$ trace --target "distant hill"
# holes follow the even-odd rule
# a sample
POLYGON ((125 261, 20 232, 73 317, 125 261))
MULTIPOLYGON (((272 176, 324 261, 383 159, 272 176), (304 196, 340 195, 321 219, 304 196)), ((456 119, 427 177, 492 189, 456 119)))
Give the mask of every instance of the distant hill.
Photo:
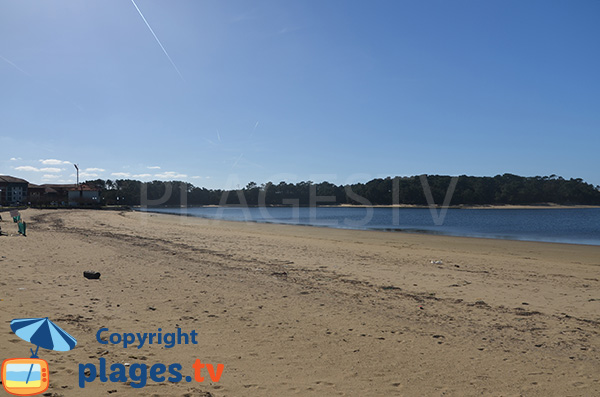
MULTIPOLYGON (((276 183, 269 182, 260 186, 251 181, 244 189, 230 191, 197 187, 185 182, 177 181, 168 182, 154 181, 144 185, 147 199, 155 201, 150 205, 179 205, 184 202, 188 205, 231 205, 236 204, 259 205, 332 205, 339 204, 386 205, 398 204, 417 205, 428 205, 422 182, 419 176, 411 177, 390 177, 349 185, 335 185, 328 182, 314 183, 307 181, 294 184, 283 182, 276 183), (186 192, 186 201, 181 200, 181 191, 186 192)), ((459 176, 449 205, 528 205, 546 203, 553 203, 563 205, 600 205, 600 187, 586 183, 581 179, 571 179, 567 180, 555 175, 548 176, 524 177, 511 174, 504 174, 490 177, 459 176)), ((85 181, 87 185, 94 185, 101 189, 102 202, 106 204, 141 205, 142 181, 122 179, 112 180, 98 180, 85 181)), ((452 176, 436 175, 429 175, 426 180, 436 204, 442 205, 452 179, 452 176)))

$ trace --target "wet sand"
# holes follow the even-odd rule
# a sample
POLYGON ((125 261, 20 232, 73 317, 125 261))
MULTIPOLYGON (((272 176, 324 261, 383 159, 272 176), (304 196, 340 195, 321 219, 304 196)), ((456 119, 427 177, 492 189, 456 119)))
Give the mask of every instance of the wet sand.
POLYGON ((76 349, 65 353, 40 349, 39 356, 50 363, 50 396, 110 395, 123 396, 396 396, 484 395, 585 396, 600 395, 600 247, 263 224, 227 222, 145 213, 71 210, 21 211, 28 224, 27 237, 17 236, 15 223, 2 221, 2 230, 10 235, 0 237, 0 309, 2 358, 28 357, 30 345, 11 333, 9 323, 12 318, 48 317, 79 340, 76 349), (192 375, 194 360, 225 365, 219 382, 212 382, 206 373, 204 382, 152 382, 138 390, 127 384, 95 381, 78 388, 79 364, 99 364, 100 357, 110 364, 182 364, 182 376, 192 375), (116 333, 173 332, 177 328, 198 333, 198 345, 146 345, 141 348, 99 344, 95 335, 103 326, 116 333), (102 272, 101 280, 87 280, 81 275, 85 269, 102 272))

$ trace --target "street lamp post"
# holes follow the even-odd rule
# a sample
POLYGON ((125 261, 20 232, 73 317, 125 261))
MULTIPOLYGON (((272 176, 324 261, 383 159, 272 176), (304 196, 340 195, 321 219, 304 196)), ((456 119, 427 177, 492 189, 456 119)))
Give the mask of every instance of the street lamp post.
POLYGON ((77 171, 77 187, 79 190, 79 200, 77 204, 80 205, 81 205, 82 197, 83 193, 80 185, 79 184, 79 169, 77 164, 73 164, 75 168, 77 171))
POLYGON ((77 164, 73 164, 75 168, 77 171, 77 186, 79 186, 79 169, 77 164))

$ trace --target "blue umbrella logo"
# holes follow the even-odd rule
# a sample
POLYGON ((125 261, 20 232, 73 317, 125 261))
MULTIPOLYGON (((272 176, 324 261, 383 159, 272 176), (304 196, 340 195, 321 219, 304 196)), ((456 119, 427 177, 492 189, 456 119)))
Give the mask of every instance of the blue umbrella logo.
MULTIPOLYGON (((40 346, 48 350, 63 351, 68 351, 74 348, 77 343, 76 339, 60 328, 46 317, 47 318, 15 319, 11 321, 10 326, 12 331, 20 338, 36 345, 36 350, 30 349, 32 354, 31 358, 38 358, 37 354, 40 346)), ((26 382, 27 384, 33 368, 32 363, 26 382)))

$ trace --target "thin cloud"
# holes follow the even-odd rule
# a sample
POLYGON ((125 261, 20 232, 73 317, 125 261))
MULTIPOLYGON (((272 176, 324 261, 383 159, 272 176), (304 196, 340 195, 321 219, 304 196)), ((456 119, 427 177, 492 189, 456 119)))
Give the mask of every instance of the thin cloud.
POLYGON ((70 162, 68 161, 59 160, 55 159, 41 159, 39 160, 42 164, 47 165, 55 165, 70 164, 70 162))
POLYGON ((18 171, 34 172, 38 172, 41 170, 37 168, 32 166, 20 166, 13 168, 18 171))
POLYGON ((88 172, 104 172, 105 170, 106 169, 98 168, 86 168, 85 171, 88 172))
POLYGON ((14 157, 10 158, 10 161, 18 161, 23 159, 19 157, 17 158, 14 157))
POLYGON ((30 166, 20 166, 13 168, 18 171, 33 172, 38 172, 39 170, 38 168, 30 166))
POLYGON ((286 27, 282 29, 277 33, 281 35, 293 32, 300 30, 300 28, 288 27, 286 27))
POLYGON ((131 176, 134 176, 132 177, 143 178, 147 178, 152 176, 152 174, 135 174, 131 176))
POLYGON ((175 172, 165 172, 163 173, 153 175, 155 176, 155 177, 167 179, 172 178, 185 178, 188 176, 185 174, 183 174, 175 172))
MULTIPOLYGON (((95 173, 91 173, 83 171, 80 171, 79 174, 80 178, 93 177, 98 177, 99 175, 95 173)), ((76 177, 78 175, 75 173, 73 173, 68 176, 72 177, 76 177)))
POLYGON ((151 169, 161 169, 161 167, 159 166, 149 166, 146 168, 151 169))
POLYGON ((57 179, 62 177, 62 175, 56 175, 46 174, 42 176, 43 181, 44 180, 50 180, 57 179))
POLYGON ((133 4, 146 25, 163 51, 166 56, 172 65, 179 75, 181 79, 185 82, 185 80, 182 75, 178 68, 175 64, 162 44, 156 35, 144 16, 138 7, 134 0, 131 0, 132 4, 133 4))
POLYGON ((55 173, 63 171, 64 170, 60 168, 50 167, 46 167, 44 168, 40 168, 39 171, 44 172, 48 172, 55 173))
POLYGON ((111 173, 111 176, 120 177, 126 178, 124 177, 130 177, 131 175, 130 173, 122 172, 117 172, 115 173, 111 173))

